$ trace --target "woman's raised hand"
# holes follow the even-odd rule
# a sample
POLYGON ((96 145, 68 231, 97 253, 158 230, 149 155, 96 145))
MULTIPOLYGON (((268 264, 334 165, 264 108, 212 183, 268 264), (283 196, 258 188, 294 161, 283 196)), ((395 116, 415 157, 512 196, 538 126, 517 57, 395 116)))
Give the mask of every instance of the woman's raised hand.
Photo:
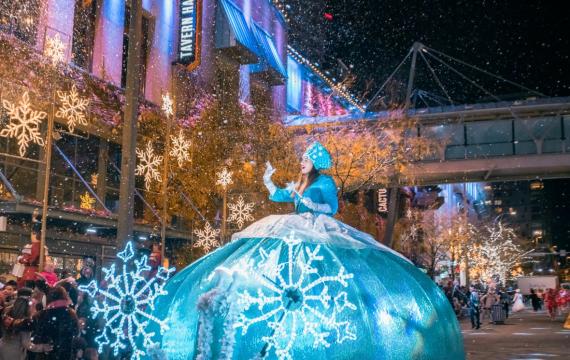
POLYGON ((271 176, 275 173, 276 169, 274 168, 273 167, 269 161, 267 161, 266 164, 266 169, 264 174, 263 177, 264 182, 270 182, 271 178, 271 176))

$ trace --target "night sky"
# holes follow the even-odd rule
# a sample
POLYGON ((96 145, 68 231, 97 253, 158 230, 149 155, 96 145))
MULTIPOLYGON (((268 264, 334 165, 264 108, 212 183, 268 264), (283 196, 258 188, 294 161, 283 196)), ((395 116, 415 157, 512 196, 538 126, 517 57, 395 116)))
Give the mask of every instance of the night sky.
MULTIPOLYGON (((405 56, 414 42, 418 41, 430 47, 550 96, 570 96, 570 60, 569 13, 551 1, 488 1, 350 0, 287 1, 292 19, 290 33, 291 43, 310 58, 321 64, 322 68, 337 74, 339 58, 347 65, 352 65, 357 81, 352 90, 368 100, 405 56)), ((428 57, 436 73, 455 102, 491 101, 489 96, 462 80, 445 67, 428 57)), ((494 94, 506 98, 524 98, 530 96, 528 92, 492 79, 465 67, 449 63, 494 94)), ((440 96, 444 95, 423 61, 418 58, 418 88, 440 96)), ((406 86, 410 60, 396 76, 397 83, 406 86)))

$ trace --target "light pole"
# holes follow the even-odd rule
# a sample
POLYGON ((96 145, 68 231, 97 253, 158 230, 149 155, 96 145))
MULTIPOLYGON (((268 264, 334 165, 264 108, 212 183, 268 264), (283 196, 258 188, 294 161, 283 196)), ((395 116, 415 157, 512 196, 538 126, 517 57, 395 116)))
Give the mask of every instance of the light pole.
POLYGON ((163 101, 162 108, 166 116, 166 129, 164 157, 162 180, 162 211, 161 234, 161 261, 164 261, 166 241, 166 227, 168 215, 168 190, 169 168, 170 148, 171 118, 175 113, 174 106, 174 102, 168 93, 162 96, 163 101))
POLYGON ((125 94, 126 99, 125 110, 123 120, 122 137, 121 178, 120 182, 119 209, 117 231, 117 244, 118 248, 123 248, 126 243, 131 240, 133 236, 134 214, 134 198, 135 180, 137 123, 140 88, 140 49, 142 22, 141 4, 142 0, 130 0, 129 42, 127 66, 127 74, 125 94))

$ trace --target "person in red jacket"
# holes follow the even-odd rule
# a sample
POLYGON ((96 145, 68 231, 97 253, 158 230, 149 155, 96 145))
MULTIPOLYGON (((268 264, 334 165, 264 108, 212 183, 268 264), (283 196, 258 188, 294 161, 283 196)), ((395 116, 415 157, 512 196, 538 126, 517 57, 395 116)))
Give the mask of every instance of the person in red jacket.
MULTIPOLYGON (((40 256, 41 218, 39 214, 39 209, 34 209, 32 216, 31 244, 27 244, 22 251, 22 253, 18 258, 18 262, 25 266, 22 276, 18 278, 18 286, 19 288, 24 286, 33 288, 34 282, 37 278, 37 274, 40 261, 40 256)), ((44 256, 48 256, 47 247, 44 256)))

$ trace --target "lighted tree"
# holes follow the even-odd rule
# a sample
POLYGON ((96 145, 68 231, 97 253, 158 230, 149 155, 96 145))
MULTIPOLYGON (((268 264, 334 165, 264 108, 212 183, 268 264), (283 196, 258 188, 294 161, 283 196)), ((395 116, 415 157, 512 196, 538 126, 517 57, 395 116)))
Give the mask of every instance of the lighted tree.
POLYGON ((471 279, 489 282, 504 283, 511 278, 511 273, 519 264, 522 258, 526 253, 518 243, 518 238, 513 228, 499 221, 494 221, 483 226, 471 226, 470 230, 474 237, 474 243, 468 246, 467 254, 470 268, 470 275, 471 279))

